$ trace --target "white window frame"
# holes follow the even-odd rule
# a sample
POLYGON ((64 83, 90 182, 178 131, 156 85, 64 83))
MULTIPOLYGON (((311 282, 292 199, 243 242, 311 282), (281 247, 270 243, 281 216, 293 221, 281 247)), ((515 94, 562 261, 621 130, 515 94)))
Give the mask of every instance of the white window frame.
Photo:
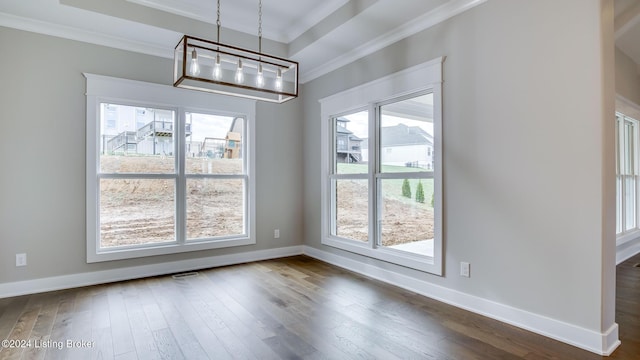
POLYGON ((255 113, 256 101, 193 91, 170 86, 85 73, 86 81, 86 212, 87 263, 98 262, 230 247, 256 244, 255 227, 255 113), (105 176, 99 176, 100 132, 100 103, 108 103, 148 107, 174 110, 176 115, 174 127, 177 133, 174 137, 175 144, 176 174, 131 175, 136 178, 176 179, 176 242, 121 247, 110 249, 100 249, 99 188, 99 180, 105 176), (241 116, 245 118, 244 136, 246 147, 244 154, 244 174, 231 176, 245 179, 245 234, 240 236, 186 240, 186 222, 184 215, 186 204, 186 178, 221 177, 216 175, 185 174, 184 163, 179 160, 184 154, 184 125, 186 112, 235 116, 241 116))
POLYGON ((435 59, 328 97, 321 99, 321 177, 322 214, 321 219, 321 243, 326 245, 380 260, 441 276, 443 275, 443 252, 442 141, 442 69, 444 57, 435 59), (393 178, 395 174, 376 174, 376 167, 378 156, 376 116, 378 106, 389 101, 433 92, 434 102, 434 185, 434 256, 432 257, 377 246, 376 205, 376 182, 381 178, 393 178), (364 110, 369 110, 369 169, 368 174, 350 175, 332 174, 334 150, 332 124, 335 117, 364 110), (368 243, 343 238, 332 235, 332 229, 335 225, 332 215, 333 210, 332 181, 340 178, 367 179, 369 187, 369 212, 368 243))
POLYGON ((616 244, 620 245, 640 237, 640 165, 639 161, 640 157, 640 121, 627 116, 619 112, 616 112, 616 185, 619 191, 616 194, 616 202, 617 211, 616 228, 621 230, 616 232, 617 239, 616 244), (630 177, 635 185, 635 226, 628 229, 626 222, 627 218, 626 193, 626 181, 630 177), (625 129, 627 122, 633 125, 632 144, 628 144, 625 134, 625 129), (627 151, 625 151, 627 146, 631 148, 627 155, 632 155, 629 160, 632 174, 623 174, 626 162, 627 151))

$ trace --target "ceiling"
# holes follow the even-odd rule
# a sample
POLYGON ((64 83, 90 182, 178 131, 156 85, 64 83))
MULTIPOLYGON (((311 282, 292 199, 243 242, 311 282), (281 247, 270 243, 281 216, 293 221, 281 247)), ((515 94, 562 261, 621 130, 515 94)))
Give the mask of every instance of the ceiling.
MULTIPOLYGON (((300 63, 300 81, 304 83, 336 69, 480 4, 488 0, 402 0, 402 7, 394 0, 263 0, 262 13, 264 52, 291 58, 300 63)), ((183 34, 216 40, 216 0, 2 0, 0 4, 0 26, 8 27, 169 58, 173 58, 173 49, 183 34)), ((221 0, 221 42, 233 45, 257 48, 258 16, 258 0, 221 0)))
MULTIPOLYGON (((374 52, 401 39, 423 30, 482 3, 488 0, 402 0, 402 7, 394 0, 263 0, 262 13, 264 52, 287 57, 300 62, 300 79, 302 84, 374 52)), ((169 58, 173 58, 173 49, 182 35, 187 34, 215 40, 216 30, 216 0, 1 0, 0 5, 0 26, 9 27, 169 58)), ((258 15, 258 0, 221 0, 221 42, 229 44, 257 49, 258 15)), ((640 0, 615 0, 615 32, 616 46, 640 65, 640 0)))
POLYGON ((615 0, 614 7, 615 5, 615 32, 616 46, 639 65, 638 72, 640 75, 640 0, 615 0))

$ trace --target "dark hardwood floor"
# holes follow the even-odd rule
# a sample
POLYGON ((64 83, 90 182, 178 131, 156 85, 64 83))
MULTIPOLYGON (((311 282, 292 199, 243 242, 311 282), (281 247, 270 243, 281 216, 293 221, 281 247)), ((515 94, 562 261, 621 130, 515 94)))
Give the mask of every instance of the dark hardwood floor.
MULTIPOLYGON (((0 350, 0 359, 366 359, 602 359, 597 355, 421 296, 341 269, 307 257, 300 256, 290 258, 232 266, 200 271, 198 276, 176 279, 166 276, 12 298, 0 299, 0 339, 10 339, 11 343, 0 350)), ((638 256, 619 266, 617 314, 622 345, 613 355, 613 359, 640 359, 640 269, 632 266, 640 261, 638 256)))
POLYGON ((614 353, 610 359, 640 359, 640 265, 640 254, 639 254, 617 266, 616 281, 616 321, 619 325, 619 337, 622 344, 614 353))

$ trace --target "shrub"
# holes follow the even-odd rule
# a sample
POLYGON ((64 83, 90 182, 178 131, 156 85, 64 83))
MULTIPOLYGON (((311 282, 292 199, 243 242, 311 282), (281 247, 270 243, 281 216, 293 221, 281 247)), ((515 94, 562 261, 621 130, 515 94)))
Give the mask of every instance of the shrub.
POLYGON ((431 206, 433 209, 434 205, 435 197, 434 193, 432 193, 431 202, 431 206))
POLYGON ((425 201, 425 196, 423 186, 420 180, 419 182, 416 189, 416 195, 415 200, 420 203, 424 203, 425 201))
POLYGON ((410 184, 408 180, 409 179, 404 179, 403 183, 402 184, 402 196, 409 198, 413 197, 412 196, 410 184))

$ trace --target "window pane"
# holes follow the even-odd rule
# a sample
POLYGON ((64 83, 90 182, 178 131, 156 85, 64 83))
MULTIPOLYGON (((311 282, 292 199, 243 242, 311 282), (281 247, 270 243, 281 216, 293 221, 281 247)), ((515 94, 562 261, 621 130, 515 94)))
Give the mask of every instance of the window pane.
POLYGON ((625 176, 625 230, 630 230, 636 227, 636 180, 634 176, 625 176))
POLYGON ((335 173, 340 174, 346 174, 367 173, 368 171, 368 117, 368 111, 363 111, 331 119, 333 123, 335 145, 334 164, 335 173))
POLYGON ((335 227, 332 235, 364 242, 368 241, 368 180, 334 180, 335 194, 335 204, 334 215, 335 227))
POLYGON ((379 181, 381 189, 379 202, 380 210, 380 241, 382 246, 427 256, 433 256, 434 230, 434 219, 433 196, 434 192, 433 179, 385 179, 379 181))
POLYGON ((174 111, 168 110, 100 103, 100 172, 105 173, 175 173, 175 155, 174 133, 175 115, 174 111))
POLYGON ((381 172, 426 171, 434 171, 434 140, 433 117, 433 93, 409 99, 381 106, 380 131, 380 162, 381 172))
POLYGON ((622 185, 621 187, 622 180, 622 176, 617 176, 616 181, 616 233, 618 234, 623 231, 622 218, 623 211, 622 206, 622 185))
POLYGON ((244 179, 203 179, 187 179, 187 239, 240 235, 245 234, 244 179))
POLYGON ((243 174, 243 150, 244 118, 194 113, 186 113, 186 173, 195 174, 243 174))
POLYGON ((634 151, 634 124, 630 121, 626 121, 625 124, 624 154, 624 161, 625 159, 624 168, 624 174, 630 175, 635 173, 634 164, 634 160, 635 156, 634 151))
POLYGON ((175 241, 175 189, 174 180, 154 179, 100 179, 100 248, 131 245, 141 245, 175 241))

